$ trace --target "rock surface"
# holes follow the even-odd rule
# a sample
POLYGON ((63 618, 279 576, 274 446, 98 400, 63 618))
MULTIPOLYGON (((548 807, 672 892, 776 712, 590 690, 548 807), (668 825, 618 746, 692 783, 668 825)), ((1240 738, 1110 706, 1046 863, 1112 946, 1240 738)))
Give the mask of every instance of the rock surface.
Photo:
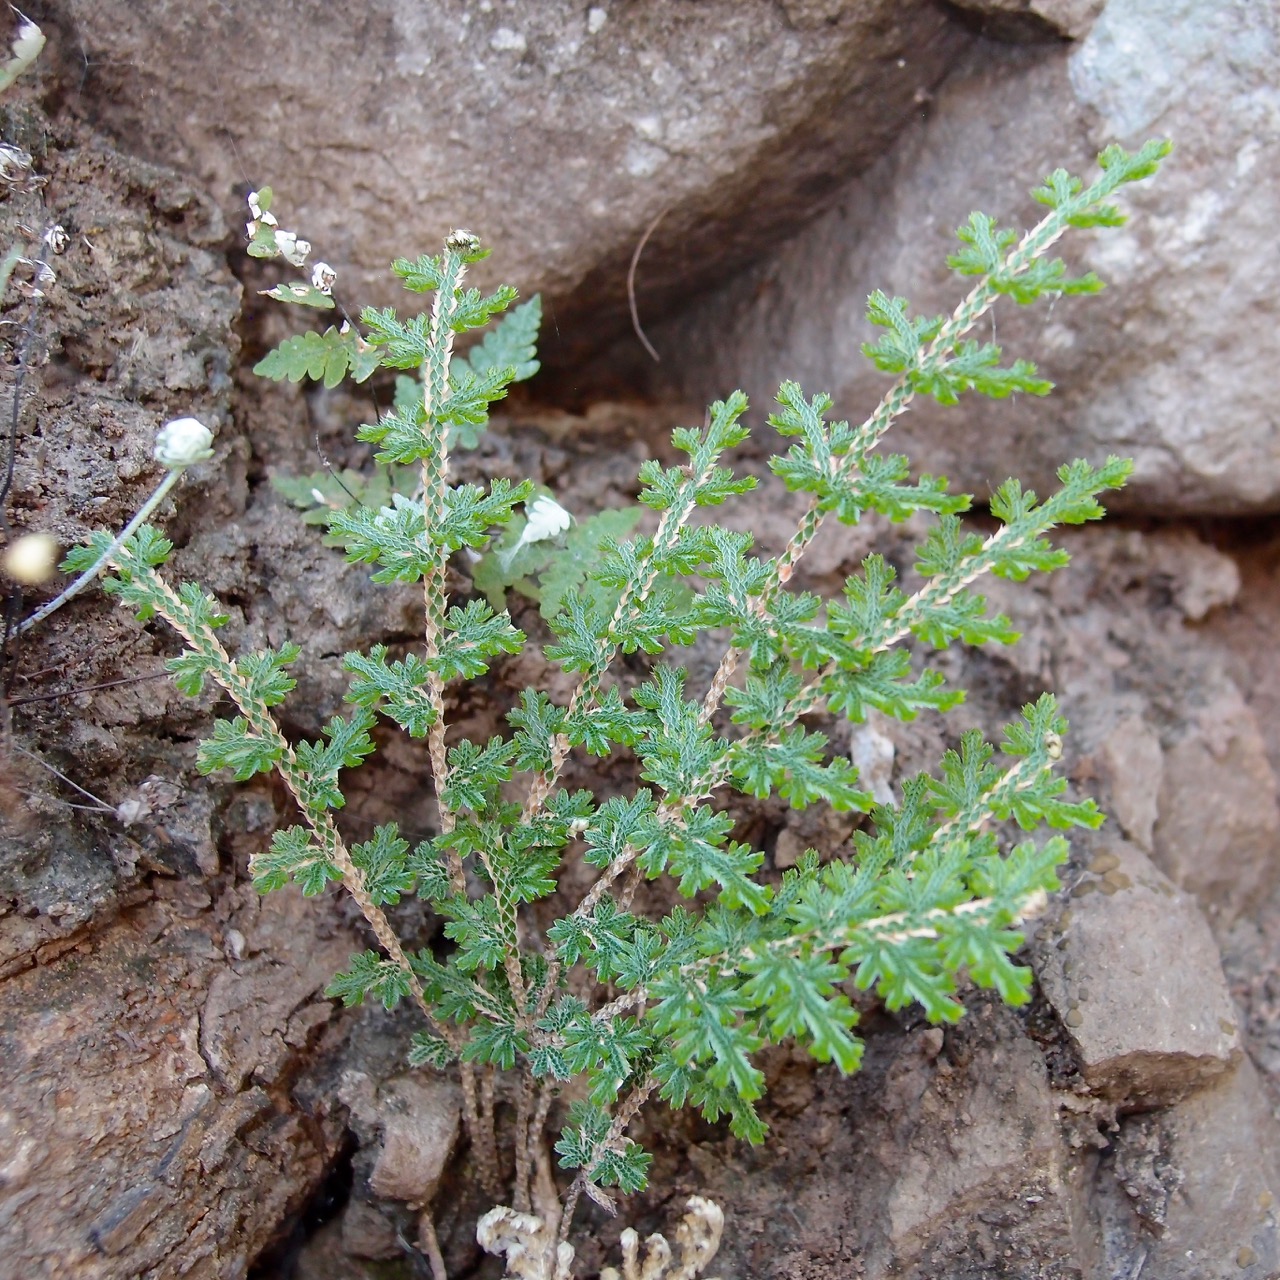
POLYGON ((345 930, 321 935, 324 916, 292 893, 262 904, 250 890, 224 896, 215 904, 199 884, 169 880, 154 899, 127 910, 116 922, 57 959, 9 978, 0 988, 0 1247, 11 1274, 97 1280, 180 1274, 210 1280, 245 1275, 252 1260, 277 1234, 281 1221, 300 1209, 342 1145, 343 1127, 333 1110, 301 1111, 290 1090, 308 1072, 333 1010, 319 991, 355 945, 345 930), (254 978, 270 973, 270 995, 254 978))
MULTIPOLYGON (((697 401, 743 386, 763 414, 783 377, 835 395, 838 412, 860 422, 876 403, 886 382, 858 353, 873 332, 863 313, 873 288, 907 296, 920 314, 949 313, 966 288, 942 268, 956 228, 978 207, 1017 227, 1040 215, 1025 193, 1052 166, 1088 170, 1098 149, 1114 140, 1132 147, 1153 136, 1170 136, 1177 149, 1157 180, 1125 198, 1139 212, 1130 229, 1068 238, 1064 256, 1118 286, 1111 294, 1026 309, 1004 307, 978 337, 1035 360, 1059 388, 1044 404, 969 398, 947 410, 931 404, 913 409, 895 444, 923 469, 982 494, 1013 473, 1043 490, 1061 461, 1116 452, 1136 458, 1135 479, 1116 506, 1159 512, 1259 512, 1280 510, 1280 441, 1271 402, 1280 275, 1269 232, 1280 197, 1280 120, 1274 98, 1280 51, 1274 9, 1240 0, 1111 0, 1083 38, 1076 44, 1011 50, 989 42, 973 50, 932 99, 927 120, 913 126, 874 169, 851 183, 831 213, 678 319, 649 331, 664 363, 648 369, 653 382, 697 401), (1224 341, 1223 298, 1230 298, 1230 329, 1249 341, 1224 341)), ((647 360, 630 342, 625 376, 640 377, 647 360)))
POLYGON ((1070 893, 1070 905, 1057 921, 1048 944, 1033 963, 1039 985, 1064 1024, 1085 1084, 1095 1095, 1131 1107, 1163 1106, 1177 1101, 1226 1072, 1242 1056, 1238 1018, 1224 979, 1215 942, 1193 897, 1180 892, 1134 847, 1118 840, 1094 856, 1070 893))
POLYGON ((564 0, 532 5, 378 0, 353 13, 320 0, 268 8, 249 0, 194 7, 172 0, 71 3, 75 41, 92 67, 91 94, 108 125, 138 151, 197 174, 232 214, 236 184, 273 185, 279 210, 339 272, 342 295, 366 303, 398 302, 400 291, 385 275, 391 257, 430 251, 453 225, 473 226, 496 250, 486 276, 552 295, 563 342, 573 348, 626 326, 626 265, 647 227, 662 213, 639 292, 646 308, 667 308, 796 229, 848 177, 876 159, 971 37, 926 0, 712 0, 693 5, 582 4, 564 0))
POLYGON ((1096 1204, 1103 1244, 1100 1275, 1124 1274, 1142 1259, 1143 1273, 1169 1280, 1270 1280, 1280 1266, 1280 1232, 1277 1221, 1276 1187, 1280 1184, 1280 1135, 1268 1099, 1251 1064, 1245 1062, 1210 1088, 1169 1109, 1132 1116, 1122 1123, 1112 1151, 1099 1170, 1096 1204))
MULTIPOLYGON (((240 86, 270 84, 279 35, 305 4, 235 29, 249 7, 108 4, 66 3, 45 102, 82 105, 228 189, 241 174, 206 122, 229 81, 272 169, 300 112, 369 109, 350 125, 380 136, 432 101, 407 52, 467 14, 484 39, 429 50, 458 83, 493 95, 488 126, 507 128, 520 190, 573 207, 527 227, 503 191, 485 192, 485 218, 532 267, 562 300, 560 361, 568 367, 588 301, 600 300, 599 341, 619 317, 627 258, 650 218, 675 198, 640 266, 640 304, 646 317, 777 236, 888 143, 895 116, 961 50, 971 54, 910 132, 799 245, 668 330, 710 378, 794 341, 838 364, 871 282, 930 295, 905 262, 976 203, 1019 211, 1020 170, 1084 161, 1104 128, 1134 142, 1147 127, 1180 129, 1180 157, 1100 270, 1130 287, 1084 306, 998 320, 1010 348, 1049 349, 1067 401, 1030 406, 1043 439, 1005 417, 952 416, 958 461, 993 477, 1054 461, 1072 445, 1139 449, 1144 472, 1134 498, 1158 511, 1268 509, 1273 439, 1260 429, 1274 265, 1254 252, 1274 180, 1268 105, 1269 16, 1260 7, 1062 0, 965 0, 968 26, 943 7, 805 0, 735 7, 720 62, 708 56, 728 6, 374 6, 334 43, 294 41, 273 97, 240 86), (382 35, 391 54, 316 77, 304 59, 382 35), (1213 280, 1239 304, 1250 341, 1229 343, 1205 293, 1213 280), (680 151, 649 86, 681 100, 701 134, 680 151), (862 135, 830 128, 877 86, 889 104, 862 135), (244 57, 219 59, 212 89, 190 70, 233 35, 244 57), (1218 120, 1196 104, 1223 88, 1228 63, 1240 93, 1218 120), (777 166, 788 146, 814 185, 783 190, 777 166), (1156 423, 1139 411, 1151 388, 1125 379, 1154 355, 1156 423), (581 35, 579 70, 551 65, 569 27, 581 35), (628 171, 643 144, 671 152, 649 176, 628 171), (1116 52, 1136 39, 1142 74, 1120 81, 1116 52), (570 138, 583 170, 537 163, 570 138), (1200 438, 1186 425, 1213 395, 1223 407, 1200 438), (544 152, 528 141, 547 123, 543 97, 562 109, 544 152), (727 298, 742 301, 742 323, 706 327, 727 298), (974 42, 978 27, 1026 47, 974 42)), ((1079 531, 1071 569, 1031 585, 990 587, 1026 638, 1015 650, 943 653, 940 665, 973 695, 954 720, 830 727, 837 748, 859 751, 882 796, 936 761, 961 727, 993 728, 1048 686, 1074 722, 1066 744, 1072 785, 1112 811, 1108 828, 1075 844, 1073 917, 1031 1006, 1015 1012, 969 992, 970 1017, 946 1031, 865 1006, 866 1068, 848 1081, 786 1051, 765 1055, 772 1143, 750 1150, 719 1128, 653 1108, 638 1135, 655 1148, 654 1192, 613 1221, 584 1217, 584 1262, 615 1261, 620 1227, 665 1228, 672 1195, 712 1194, 730 1213, 723 1273, 809 1279, 1012 1275, 1057 1280, 1274 1274, 1280 1081, 1279 680, 1269 657, 1280 622, 1280 544, 1262 525, 1145 523, 1079 531)), ((165 635, 86 595, 17 654, 7 695, 13 742, 140 819, 68 809, 69 787, 26 757, 9 755, 0 861, 0 1250, 24 1274, 169 1277, 337 1277, 412 1272, 417 1204, 431 1199, 451 1275, 474 1269, 478 1197, 450 1083, 403 1071, 409 1018, 338 1013, 319 991, 365 937, 335 900, 257 899, 245 885, 246 859, 289 814, 266 780, 241 789, 195 778, 194 743, 214 711, 155 681, 77 692, 82 684, 155 675, 173 650, 165 635), (351 1195, 297 1258, 291 1235, 346 1178, 351 1195)), ((21 418, 10 521, 72 538, 128 515, 152 484, 150 433, 167 417, 194 409, 219 426, 219 457, 191 477, 164 525, 179 546, 177 568, 229 601, 231 645, 296 638, 305 648, 288 730, 311 735, 342 698, 344 649, 414 635, 415 593, 373 588, 296 520, 266 483, 270 471, 362 464, 349 432, 368 402, 260 384, 238 362, 238 295, 216 202, 175 171, 129 159, 65 116, 47 128, 28 98, 0 112, 5 137, 41 153, 49 208, 75 232, 58 269, 21 418)), ((579 513, 632 500, 636 465, 703 410, 597 403, 581 415, 512 403, 464 477, 533 476, 579 513)), ((429 218, 462 220, 421 168, 326 145, 287 153, 305 204, 351 226, 423 196, 429 218)), ((351 774, 345 822, 432 828, 418 744, 390 742, 379 762, 351 774)), ((775 870, 848 840, 852 818, 769 802, 743 811, 743 826, 775 870)), ((803 585, 832 591, 873 547, 909 567, 914 530, 827 528, 804 563, 803 585)), ((535 651, 456 707, 459 727, 487 734, 516 686, 540 682, 565 700, 535 651)), ((795 504, 768 489, 730 517, 775 553, 790 534, 795 504)), ((464 178, 491 164, 462 118, 429 141, 464 178)), ((5 224, 39 220, 39 203, 18 191, 0 205, 5 224)), ((334 242, 365 268, 403 246, 382 251, 365 236, 334 242)), ((436 927, 406 903, 395 923, 416 946, 436 927)), ((250 303, 242 317, 249 352, 272 330, 250 303)), ((919 414, 920 460, 936 467, 942 446, 919 414)), ((716 657, 706 645, 680 657, 704 680, 716 657)), ((29 312, 9 295, 5 343, 29 312)), ((537 611, 513 597, 517 622, 534 632, 537 611)))

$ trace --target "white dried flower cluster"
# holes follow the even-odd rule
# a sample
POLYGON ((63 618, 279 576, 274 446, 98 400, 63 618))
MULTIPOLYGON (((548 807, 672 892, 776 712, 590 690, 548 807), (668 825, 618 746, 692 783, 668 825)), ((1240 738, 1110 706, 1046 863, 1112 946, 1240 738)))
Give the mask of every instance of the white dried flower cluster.
POLYGON ((212 456, 213 433, 203 424, 191 416, 170 421, 157 434, 153 455, 160 464, 170 471, 181 470, 212 456))
POLYGON ((620 1241, 623 1257, 622 1273, 611 1267, 603 1268, 599 1280, 695 1280, 715 1257, 721 1241, 724 1222, 723 1212, 716 1203, 703 1197, 693 1196, 686 1201, 686 1212, 676 1231, 676 1243, 681 1255, 678 1264, 674 1259, 671 1246, 663 1234, 656 1233, 647 1237, 645 1259, 640 1261, 638 1232, 631 1228, 623 1230, 620 1241))
POLYGON ((475 233, 465 229, 455 229, 449 233, 445 241, 446 248, 461 253, 472 253, 479 249, 481 242, 479 237, 475 233))
POLYGON ((498 1206, 486 1213, 477 1224, 476 1240, 487 1253, 506 1258, 505 1280, 570 1280, 574 1253, 573 1246, 564 1241, 554 1246, 554 1225, 536 1215, 518 1212, 506 1206, 498 1206))
POLYGON ((261 207, 258 191, 251 191, 246 199, 252 216, 246 227, 246 233, 249 240, 254 241, 263 226, 272 229, 276 249, 292 266, 303 268, 312 249, 311 243, 290 231, 279 229, 278 220, 269 210, 261 207))
MULTIPOLYGON (((599 1280, 696 1280, 715 1257, 722 1240, 724 1213, 714 1201, 693 1195, 686 1202, 686 1211, 674 1235, 679 1258, 676 1262, 672 1246, 661 1233, 648 1236, 644 1261, 640 1261, 638 1232, 628 1227, 622 1234, 623 1272, 608 1266, 601 1271, 599 1280)), ((562 1242, 552 1251, 554 1225, 541 1217, 499 1205, 484 1215, 477 1225, 477 1241, 487 1253, 506 1258, 505 1280, 569 1280, 575 1251, 570 1244, 562 1242)))
POLYGON ((313 265, 311 277, 311 286, 327 296, 331 294, 337 278, 337 271, 326 262, 318 261, 313 265))

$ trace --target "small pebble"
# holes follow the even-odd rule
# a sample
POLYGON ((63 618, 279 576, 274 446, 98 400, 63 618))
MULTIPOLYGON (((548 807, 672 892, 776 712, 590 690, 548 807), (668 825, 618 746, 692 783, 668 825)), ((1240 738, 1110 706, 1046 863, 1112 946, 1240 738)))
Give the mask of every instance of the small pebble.
POLYGON ((1093 859, 1088 866, 1088 870, 1098 875, 1102 875, 1115 869, 1121 864, 1119 859, 1114 853, 1102 853, 1093 859))
POLYGON ((1258 1259, 1258 1255, 1254 1249, 1249 1246, 1242 1246, 1238 1251, 1236 1255, 1236 1264, 1242 1268, 1246 1268, 1256 1263, 1258 1259))
POLYGON ((1065 1016, 1064 1021, 1067 1026, 1074 1028, 1081 1026, 1083 1022, 1083 1016, 1078 1008, 1072 1008, 1065 1016))

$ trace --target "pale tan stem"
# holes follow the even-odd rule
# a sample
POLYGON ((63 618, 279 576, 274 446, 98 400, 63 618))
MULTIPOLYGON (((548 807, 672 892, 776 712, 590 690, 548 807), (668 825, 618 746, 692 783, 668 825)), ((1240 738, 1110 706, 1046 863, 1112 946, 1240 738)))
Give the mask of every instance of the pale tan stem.
MULTIPOLYGON (((650 1073, 639 1085, 635 1086, 616 1114, 608 1132, 595 1151, 599 1153, 616 1148, 627 1128, 658 1083, 657 1078, 650 1073)), ((594 1161, 580 1169, 566 1196, 558 1237, 561 1243, 567 1239, 576 1205, 592 1171, 599 1160, 598 1154, 594 1161)))
POLYGON ((495 1117, 495 1070, 489 1063, 481 1069, 479 1094, 480 1108, 479 1129, 483 1157, 480 1162, 482 1179, 487 1173, 489 1180, 485 1184, 485 1190, 496 1197, 502 1193, 502 1185, 497 1153, 495 1117))
POLYGON ((466 1128, 481 1185, 492 1194, 498 1194, 500 1183, 496 1155, 496 1148, 490 1131, 488 1142, 482 1121, 477 1087, 475 1063, 463 1060, 460 1064, 460 1078, 463 1095, 463 1111, 466 1128))
MULTIPOLYGON (((182 620, 187 610, 181 599, 154 569, 145 570, 153 591, 164 602, 156 608, 193 651, 211 660, 208 669, 213 679, 227 691, 255 734, 271 744, 276 754, 275 767, 318 840, 323 856, 339 869, 344 885, 362 912, 382 949, 405 975, 411 996, 432 1029, 457 1051, 461 1042, 456 1030, 437 1023, 419 979, 382 909, 374 902, 365 885, 363 874, 355 865, 328 811, 312 811, 306 800, 305 773, 293 749, 266 708, 250 697, 228 653, 213 634, 191 630, 182 620)), ((138 573, 137 565, 123 565, 113 559, 113 566, 128 573, 138 573)))
POLYGON ((530 1147, 529 1143, 530 1097, 532 1090, 532 1078, 526 1062, 521 1068, 518 1086, 514 1145, 515 1161, 513 1205, 517 1212, 528 1212, 531 1207, 530 1182, 530 1147))
MULTIPOLYGON (((846 476, 875 447, 894 420, 905 411, 917 394, 903 374, 897 379, 859 429, 860 442, 835 460, 835 478, 846 476)), ((965 334, 994 303, 998 295, 990 290, 989 277, 983 276, 964 297, 924 352, 918 356, 915 368, 924 367, 965 334)), ((775 581, 750 602, 751 612, 762 617, 775 588, 788 583, 798 562, 826 519, 816 496, 812 498, 795 532, 777 562, 775 581)), ((1052 212, 1027 232, 1006 261, 1022 270, 1054 244, 1066 231, 1065 221, 1051 236, 1046 234, 1058 215, 1052 212)), ((700 723, 708 724, 719 707, 743 651, 732 646, 726 650, 701 706, 700 723)))
MULTIPOLYGON (((571 697, 565 716, 571 717, 585 704, 589 705, 598 693, 600 679, 616 652, 616 644, 611 638, 634 602, 643 605, 658 576, 651 566, 654 558, 652 553, 646 563, 646 575, 634 583, 627 583, 620 596, 600 646, 598 664, 592 670, 582 673, 571 697)), ((552 740, 550 768, 534 777, 520 820, 527 824, 536 816, 557 782, 571 748, 567 735, 561 732, 552 740)), ((661 548, 665 548, 688 520, 693 508, 678 509, 672 505, 664 510, 653 539, 654 555, 661 548)), ((715 462, 698 474, 697 483, 703 483, 715 462)))
MULTIPOLYGON (((445 510, 449 460, 447 426, 432 421, 437 406, 446 398, 454 335, 450 320, 456 293, 467 271, 464 263, 459 265, 455 278, 438 289, 434 299, 429 347, 440 355, 434 360, 430 356, 423 362, 424 430, 433 448, 421 463, 424 516, 429 537, 432 520, 445 510)), ((456 826, 456 817, 443 798, 448 775, 444 681, 433 665, 439 654, 440 637, 447 601, 448 549, 442 544, 435 545, 435 559, 424 574, 424 651, 429 670, 426 685, 434 716, 428 730, 428 745, 441 831, 447 835, 456 826)), ((452 849, 445 852, 453 894, 463 895, 467 889, 461 856, 452 849)))
POLYGON ((448 1280, 447 1272, 430 1209, 425 1207, 419 1215, 418 1228, 418 1249, 427 1258, 432 1274, 432 1280, 448 1280))

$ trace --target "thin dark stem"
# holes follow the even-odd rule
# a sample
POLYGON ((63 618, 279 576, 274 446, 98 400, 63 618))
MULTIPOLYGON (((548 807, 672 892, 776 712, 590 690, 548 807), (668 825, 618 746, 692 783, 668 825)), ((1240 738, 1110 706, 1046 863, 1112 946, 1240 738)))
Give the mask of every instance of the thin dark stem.
POLYGON ((51 701, 120 686, 167 678, 169 674, 166 670, 145 675, 117 679, 79 687, 68 690, 9 699, 9 706, 16 707, 42 702, 51 701))
POLYGON ((105 801, 76 783, 49 763, 38 756, 15 743, 9 743, 10 749, 26 757, 42 767, 79 793, 94 802, 94 809, 115 816, 116 810, 105 801))

